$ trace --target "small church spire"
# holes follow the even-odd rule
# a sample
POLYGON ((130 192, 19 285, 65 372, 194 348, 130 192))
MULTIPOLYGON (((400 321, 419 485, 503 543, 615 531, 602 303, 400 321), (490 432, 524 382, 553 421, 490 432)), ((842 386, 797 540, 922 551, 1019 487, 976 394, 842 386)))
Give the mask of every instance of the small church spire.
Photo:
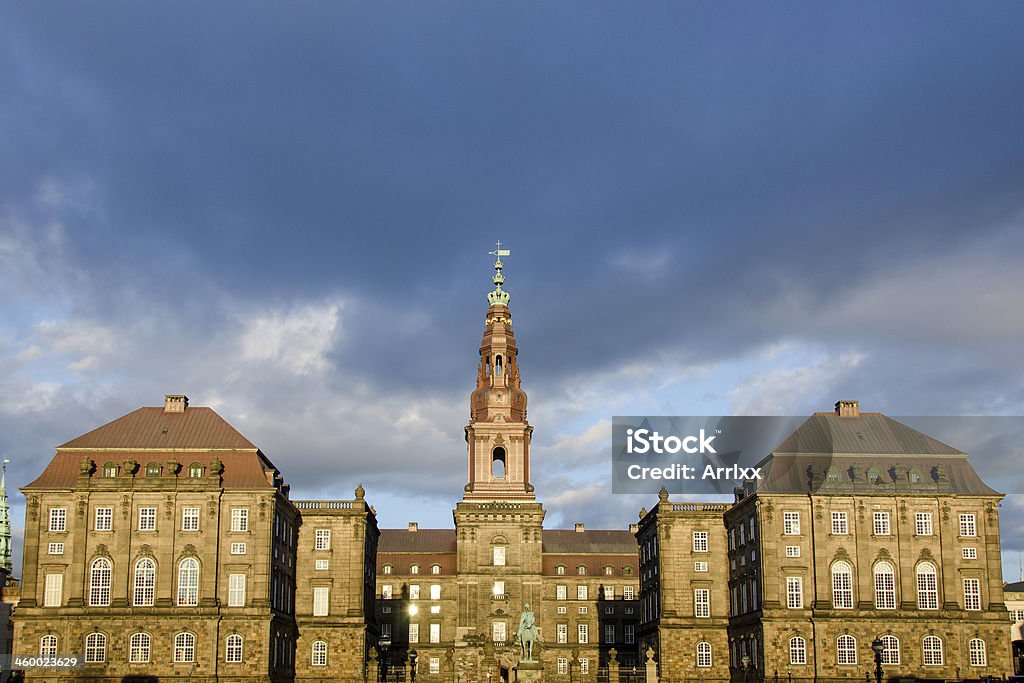
POLYGON ((496 260, 493 266, 496 272, 491 281, 495 284, 495 289, 488 293, 487 297, 490 305, 493 306, 500 305, 507 306, 509 302, 510 296, 508 292, 501 289, 505 279, 502 273, 503 264, 501 257, 510 255, 510 250, 501 248, 501 243, 499 239, 496 244, 496 249, 487 253, 496 256, 496 260))
POLYGON ((6 469, 9 459, 4 458, 0 472, 0 571, 8 576, 12 573, 13 569, 11 557, 12 553, 11 542, 11 528, 9 514, 8 496, 6 490, 6 469))

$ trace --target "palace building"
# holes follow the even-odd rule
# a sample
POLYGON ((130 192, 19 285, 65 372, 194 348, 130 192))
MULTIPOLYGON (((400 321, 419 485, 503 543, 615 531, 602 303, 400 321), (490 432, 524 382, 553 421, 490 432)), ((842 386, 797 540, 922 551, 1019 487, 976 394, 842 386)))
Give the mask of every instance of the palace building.
POLYGON ((879 414, 861 413, 856 402, 839 402, 836 412, 814 415, 761 463, 766 479, 728 503, 675 502, 663 491, 650 512, 616 530, 544 529, 545 507, 535 496, 527 405, 499 245, 465 431, 467 480, 449 529, 380 529, 361 484, 346 499, 293 500, 281 473, 264 453, 210 408, 191 406, 183 395, 169 395, 160 407, 143 407, 62 445, 37 479, 21 489, 27 498, 20 602, 15 615, 14 652, 52 656, 79 653, 85 664, 74 671, 27 670, 26 680, 146 683, 167 680, 253 682, 410 680, 414 660, 417 680, 427 683, 525 680, 527 668, 532 681, 765 680, 774 674, 804 680, 859 681, 871 666, 873 640, 880 637, 889 676, 950 679, 1006 674, 1010 665, 1000 569, 997 494, 979 479, 964 454, 879 414), (523 664, 516 633, 528 604, 537 620, 536 664, 523 664))

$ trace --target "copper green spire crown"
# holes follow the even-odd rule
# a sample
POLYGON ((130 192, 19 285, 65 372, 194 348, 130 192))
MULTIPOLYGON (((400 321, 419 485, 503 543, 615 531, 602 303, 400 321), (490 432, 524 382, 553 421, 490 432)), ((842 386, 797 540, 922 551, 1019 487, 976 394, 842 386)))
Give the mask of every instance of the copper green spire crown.
POLYGON ((509 293, 501 289, 505 279, 502 273, 503 264, 501 257, 510 255, 510 250, 501 248, 501 243, 499 239, 496 244, 496 250, 488 252, 491 255, 496 255, 496 260, 493 266, 496 272, 491 281, 495 284, 495 289, 488 293, 487 297, 490 305, 494 306, 498 305, 507 306, 510 298, 509 293))

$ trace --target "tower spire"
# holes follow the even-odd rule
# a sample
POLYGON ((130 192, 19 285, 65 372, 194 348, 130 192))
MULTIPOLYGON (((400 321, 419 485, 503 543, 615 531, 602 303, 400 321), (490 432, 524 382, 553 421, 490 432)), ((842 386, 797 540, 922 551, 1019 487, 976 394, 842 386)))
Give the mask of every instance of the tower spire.
POLYGON ((501 257, 510 255, 510 250, 501 248, 501 240, 496 241, 496 249, 487 253, 496 256, 496 260, 493 266, 496 272, 492 279, 495 286, 494 290, 488 293, 487 297, 490 305, 495 306, 500 305, 507 306, 509 302, 510 296, 508 292, 502 290, 502 285, 505 279, 502 273, 503 265, 501 257))
POLYGON ((518 350, 512 327, 511 313, 508 307, 509 294, 501 288, 504 281, 502 257, 511 255, 498 240, 495 250, 488 252, 496 257, 493 279, 496 288, 487 295, 489 306, 485 319, 485 327, 480 347, 475 389, 470 396, 470 422, 466 429, 469 452, 469 481, 466 488, 466 499, 530 500, 534 498, 529 469, 529 448, 532 429, 526 418, 527 396, 522 389, 518 363, 518 350))
POLYGON ((6 490, 6 467, 10 460, 5 458, 0 469, 0 572, 4 572, 9 576, 13 570, 11 555, 11 528, 9 514, 8 496, 6 490))

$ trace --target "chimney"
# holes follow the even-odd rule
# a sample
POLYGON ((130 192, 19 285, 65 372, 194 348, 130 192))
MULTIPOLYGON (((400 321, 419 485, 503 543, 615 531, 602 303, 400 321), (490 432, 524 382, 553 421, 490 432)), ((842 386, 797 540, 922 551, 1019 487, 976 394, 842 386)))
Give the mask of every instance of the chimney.
POLYGON ((417 532, 418 530, 418 523, 416 522, 409 522, 408 525, 408 531, 411 532, 417 532))
POLYGON ((835 414, 841 417, 859 417, 859 401, 855 400, 840 400, 835 403, 835 414))
POLYGON ((180 395, 165 395, 164 413, 184 413, 188 405, 188 397, 182 394, 180 395))
POLYGON ((582 533, 585 531, 585 527, 583 523, 576 523, 575 526, 575 531, 578 533, 582 533))

